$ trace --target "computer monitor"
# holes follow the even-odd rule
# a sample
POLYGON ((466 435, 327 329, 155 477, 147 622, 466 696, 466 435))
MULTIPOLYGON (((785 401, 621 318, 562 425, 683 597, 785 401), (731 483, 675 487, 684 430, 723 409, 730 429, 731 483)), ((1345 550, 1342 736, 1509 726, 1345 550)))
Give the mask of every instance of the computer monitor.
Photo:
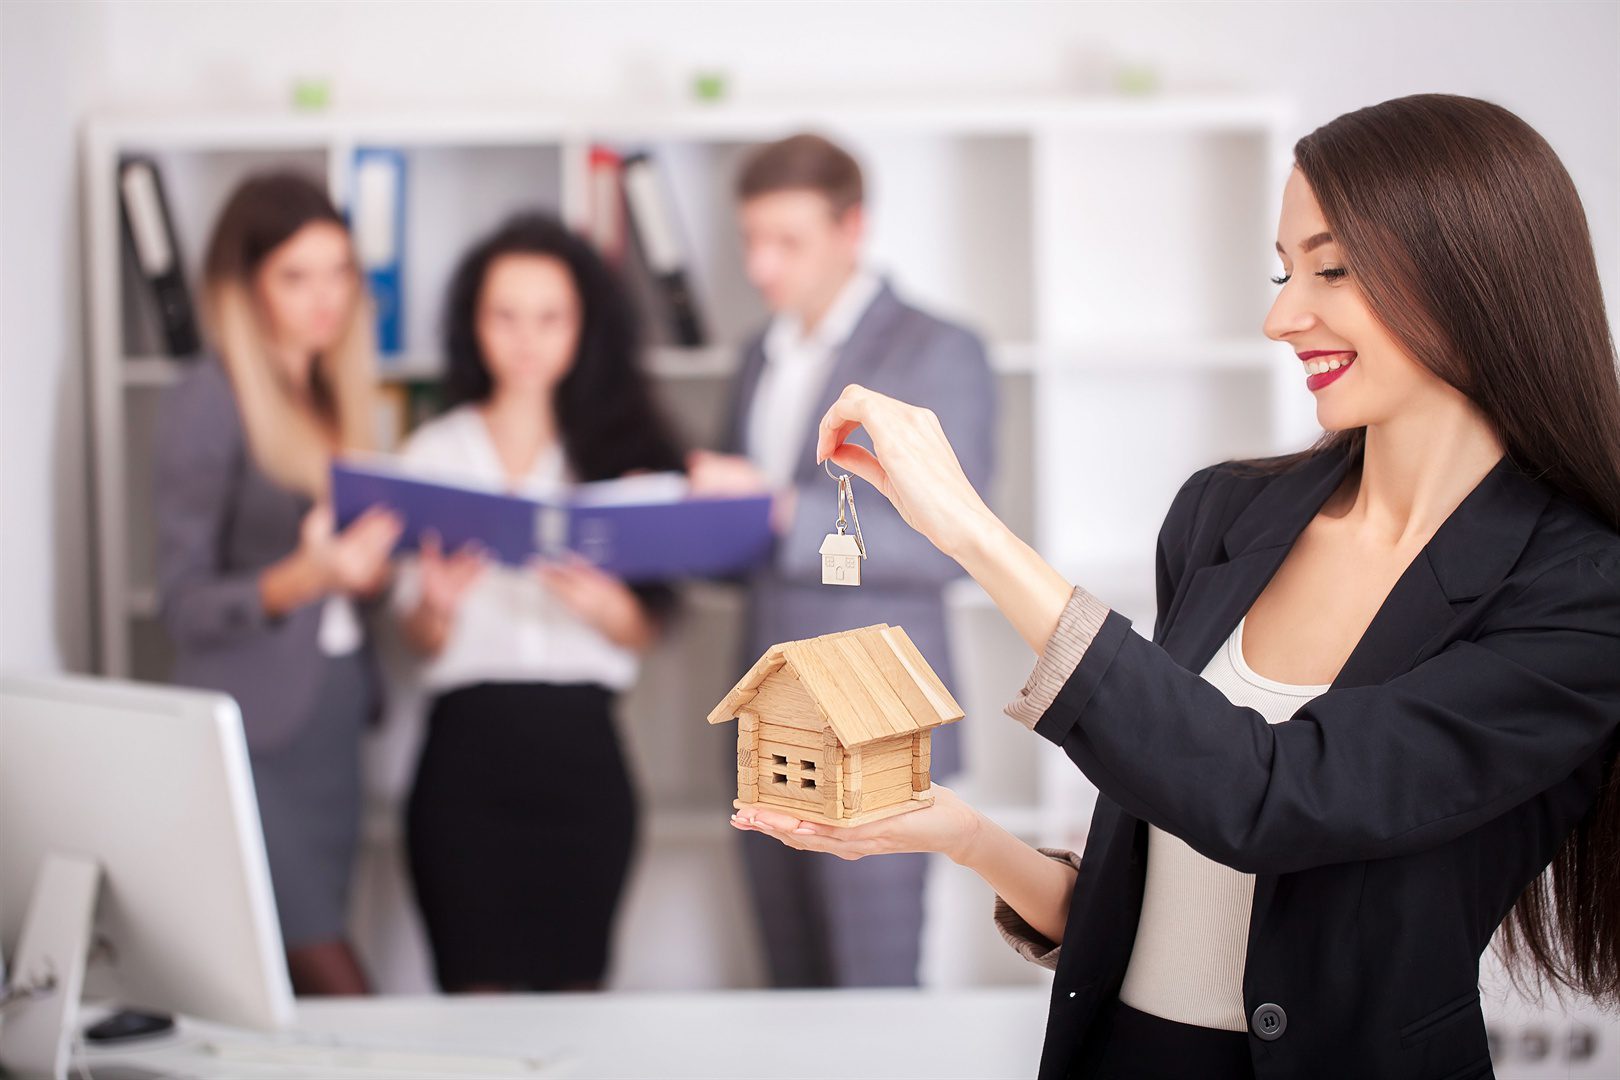
MULTIPOLYGON (((0 948, 14 957, 37 880, 54 854, 99 866, 100 886, 94 909, 97 948, 91 951, 84 993, 122 1006, 181 1014, 268 1031, 290 1023, 293 1005, 239 708, 224 694, 82 677, 0 675, 0 948)), ((13 1053, 27 1005, 9 1009, 0 1030, 0 1052, 13 1053)), ((31 977, 13 963, 13 984, 31 977)), ((60 1022, 76 1023, 76 1001, 60 1022)))

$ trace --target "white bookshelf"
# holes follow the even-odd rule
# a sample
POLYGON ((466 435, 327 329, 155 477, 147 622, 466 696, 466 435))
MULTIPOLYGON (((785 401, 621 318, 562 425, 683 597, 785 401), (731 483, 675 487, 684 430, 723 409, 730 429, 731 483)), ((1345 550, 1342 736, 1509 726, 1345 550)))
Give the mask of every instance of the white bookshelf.
MULTIPOLYGON (((991 499, 1011 525, 1060 567, 1152 633, 1154 537, 1173 492, 1192 470, 1219 459, 1303 448, 1319 431, 1293 355, 1262 336, 1278 204, 1297 131, 1282 100, 1247 98, 1058 98, 875 103, 823 101, 673 108, 290 114, 247 113, 96 117, 84 131, 100 666, 108 675, 163 678, 168 652, 155 616, 150 464, 154 404, 183 366, 161 354, 143 323, 122 252, 115 179, 119 157, 140 152, 159 161, 192 278, 214 217, 233 184, 267 165, 294 165, 324 179, 341 206, 356 146, 390 146, 408 155, 404 354, 385 363, 384 379, 423 379, 438 370, 436 320, 453 259, 475 237, 518 208, 564 209, 580 199, 568 164, 593 142, 652 151, 662 168, 692 252, 692 276, 714 344, 695 350, 653 346, 647 364, 682 428, 701 444, 713 435, 742 341, 766 316, 744 280, 730 193, 737 163, 752 144, 806 128, 828 133, 856 151, 868 171, 872 261, 913 301, 974 326, 988 341, 1001 390, 998 474, 991 499)), ((648 828, 624 926, 617 982, 631 986, 720 985, 748 974, 727 960, 711 970, 660 971, 637 941, 667 920, 666 904, 742 912, 726 815, 733 790, 728 732, 709 729, 702 718, 738 674, 738 596, 703 586, 625 704, 625 733, 643 780, 648 828), (671 897, 668 891, 701 887, 731 893, 671 897)), ((975 586, 953 586, 950 605, 969 766, 956 785, 1015 832, 1040 843, 1082 843, 1095 792, 1066 758, 998 713, 1026 676, 1033 658, 975 586)), ((1000 945, 975 882, 943 872, 931 884, 926 979, 939 986, 1042 978, 1000 945)), ((414 751, 409 698, 401 696, 394 725, 374 749, 372 848, 396 843, 393 813, 414 751)))

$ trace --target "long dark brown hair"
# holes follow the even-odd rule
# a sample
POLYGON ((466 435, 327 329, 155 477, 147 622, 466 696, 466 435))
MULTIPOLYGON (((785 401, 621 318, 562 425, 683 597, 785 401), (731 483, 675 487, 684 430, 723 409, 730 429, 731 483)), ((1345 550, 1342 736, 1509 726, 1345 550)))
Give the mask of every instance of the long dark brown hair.
MULTIPOLYGON (((1296 142, 1293 155, 1370 310, 1417 361, 1477 405, 1511 462, 1620 531, 1620 377, 1586 217, 1572 181, 1548 143, 1514 113, 1481 99, 1419 93, 1341 115, 1296 142)), ((1620 770, 1610 761, 1595 804, 1562 845, 1547 870, 1520 895, 1497 940, 1514 984, 1536 997, 1543 985, 1570 988, 1608 1007, 1620 1005, 1620 770)), ((1354 468, 1364 455, 1365 427, 1328 432, 1300 453, 1232 463, 1249 474, 1281 471, 1316 453, 1345 453, 1354 468)))
POLYGON ((543 256, 559 260, 567 269, 581 300, 583 319, 575 358, 555 390, 555 410, 565 453, 572 471, 581 480, 607 480, 634 470, 664 471, 684 469, 682 447, 654 396, 652 384, 641 365, 640 326, 628 291, 595 250, 551 215, 520 212, 473 245, 462 258, 452 278, 444 317, 444 344, 449 363, 443 385, 446 406, 488 400, 494 386, 476 332, 478 302, 489 270, 498 259, 512 255, 543 256))

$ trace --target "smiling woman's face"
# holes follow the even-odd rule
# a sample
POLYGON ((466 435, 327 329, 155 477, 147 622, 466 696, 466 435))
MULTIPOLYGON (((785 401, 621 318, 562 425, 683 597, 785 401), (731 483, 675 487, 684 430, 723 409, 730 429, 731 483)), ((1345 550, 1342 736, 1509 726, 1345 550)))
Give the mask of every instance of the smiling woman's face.
POLYGON ((1273 279, 1281 289, 1264 322, 1266 336, 1289 344, 1300 358, 1301 380, 1316 399, 1318 421, 1324 430, 1335 431, 1382 423, 1451 388, 1409 355, 1376 318, 1347 268, 1341 249, 1331 234, 1312 190, 1300 170, 1294 168, 1285 184, 1277 242, 1284 273, 1273 279))

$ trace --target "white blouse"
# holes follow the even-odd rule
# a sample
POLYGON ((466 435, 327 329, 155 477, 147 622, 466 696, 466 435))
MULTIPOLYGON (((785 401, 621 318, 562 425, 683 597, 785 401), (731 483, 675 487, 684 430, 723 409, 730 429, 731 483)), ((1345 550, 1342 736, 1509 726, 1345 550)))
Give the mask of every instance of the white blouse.
MULTIPOLYGON (((596 682, 618 692, 630 688, 639 672, 639 655, 613 642, 556 598, 531 571, 493 561, 463 594, 443 651, 423 664, 420 678, 429 689, 440 691, 481 682, 596 682)), ((420 477, 508 491, 504 468, 478 408, 468 403, 422 425, 408 439, 400 454, 402 467, 420 477)), ((555 493, 571 481, 560 445, 541 455, 514 493, 537 496, 555 493)), ((419 560, 409 557, 401 561, 394 597, 395 608, 402 613, 413 610, 421 595, 419 560)))
MULTIPOLYGON (((1131 957, 1118 998, 1135 1009, 1187 1024, 1237 1031, 1248 1030, 1241 990, 1255 878, 1207 858, 1176 837, 1150 824, 1144 900, 1131 957)), ((1294 685, 1270 679, 1251 670, 1244 658, 1241 644, 1246 614, 1200 675, 1223 692, 1233 704, 1255 708, 1272 725, 1289 719, 1305 702, 1329 689, 1330 685, 1294 685)))

